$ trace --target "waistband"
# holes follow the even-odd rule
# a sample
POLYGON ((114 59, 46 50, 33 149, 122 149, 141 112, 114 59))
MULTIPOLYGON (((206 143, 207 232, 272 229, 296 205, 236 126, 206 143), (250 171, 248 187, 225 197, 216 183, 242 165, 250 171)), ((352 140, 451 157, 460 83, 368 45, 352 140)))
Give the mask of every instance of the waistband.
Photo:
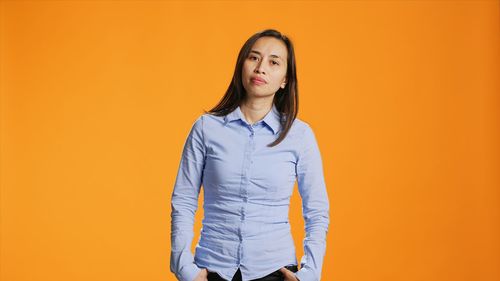
POLYGON ((290 266, 286 266, 284 267, 293 272, 297 272, 298 270, 298 266, 296 265, 288 265, 290 266))

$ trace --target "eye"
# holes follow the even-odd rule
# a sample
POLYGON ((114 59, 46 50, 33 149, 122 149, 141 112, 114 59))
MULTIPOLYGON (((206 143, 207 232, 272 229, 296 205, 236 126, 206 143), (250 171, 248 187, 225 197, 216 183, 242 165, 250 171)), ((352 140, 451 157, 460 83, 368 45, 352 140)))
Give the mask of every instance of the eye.
POLYGON ((251 59, 256 58, 258 57, 252 55, 248 57, 251 59))
POLYGON ((274 65, 278 65, 280 64, 276 61, 272 61, 272 62, 274 65))

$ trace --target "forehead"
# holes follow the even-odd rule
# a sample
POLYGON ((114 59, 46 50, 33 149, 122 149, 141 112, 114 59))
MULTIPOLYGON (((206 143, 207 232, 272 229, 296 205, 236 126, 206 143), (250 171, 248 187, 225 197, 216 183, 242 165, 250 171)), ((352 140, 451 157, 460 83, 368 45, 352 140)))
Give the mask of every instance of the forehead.
POLYGON ((258 39, 254 44, 251 49, 257 51, 263 55, 276 55, 285 60, 287 59, 287 48, 284 42, 278 39, 271 37, 266 36, 258 39))

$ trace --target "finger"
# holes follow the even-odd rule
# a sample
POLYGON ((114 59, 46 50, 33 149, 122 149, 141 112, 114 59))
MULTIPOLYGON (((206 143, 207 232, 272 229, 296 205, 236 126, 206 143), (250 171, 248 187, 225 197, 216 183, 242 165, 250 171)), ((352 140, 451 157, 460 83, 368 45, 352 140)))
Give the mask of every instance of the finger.
POLYGON ((283 275, 285 278, 286 279, 290 278, 290 272, 286 269, 282 271, 283 275))
POLYGON ((298 281, 298 278, 296 277, 294 272, 288 269, 283 267, 284 268, 280 268, 280 271, 283 273, 284 277, 284 281, 298 281))

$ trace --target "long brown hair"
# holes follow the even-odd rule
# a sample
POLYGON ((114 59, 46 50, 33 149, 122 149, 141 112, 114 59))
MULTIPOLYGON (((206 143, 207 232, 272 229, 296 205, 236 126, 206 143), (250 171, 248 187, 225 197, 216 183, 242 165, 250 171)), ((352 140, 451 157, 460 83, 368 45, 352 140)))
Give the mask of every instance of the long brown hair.
POLYGON ((274 96, 273 102, 280 114, 280 120, 282 128, 278 138, 267 146, 272 147, 280 143, 285 138, 297 115, 298 111, 298 90, 296 72, 296 65, 293 44, 289 38, 275 29, 266 29, 251 36, 244 44, 240 50, 232 80, 225 94, 218 103, 218 104, 208 111, 204 110, 207 113, 217 116, 224 116, 237 108, 245 97, 246 93, 242 81, 242 70, 244 62, 255 42, 260 38, 266 36, 274 37, 283 41, 287 48, 287 64, 286 83, 284 88, 279 88, 276 92, 274 96))

